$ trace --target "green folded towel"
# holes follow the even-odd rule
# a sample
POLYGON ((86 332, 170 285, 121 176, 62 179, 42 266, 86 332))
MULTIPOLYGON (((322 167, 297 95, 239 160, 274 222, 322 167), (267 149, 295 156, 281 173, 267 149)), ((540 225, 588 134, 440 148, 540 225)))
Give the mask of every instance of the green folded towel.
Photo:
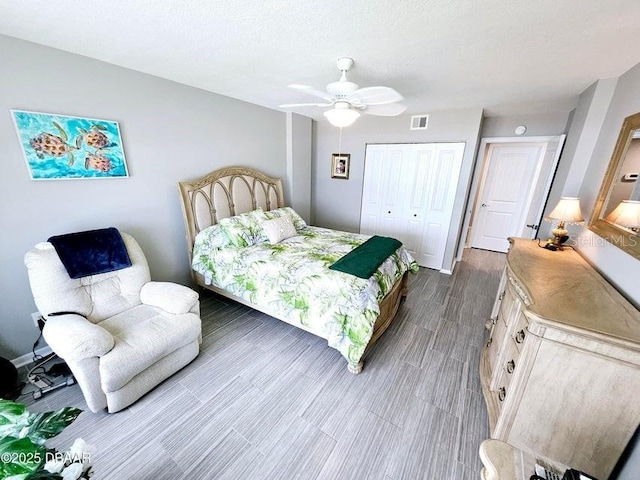
POLYGON ((328 268, 339 271, 365 279, 369 279, 382 263, 399 248, 403 245, 396 239, 388 237, 374 236, 341 258, 328 268))

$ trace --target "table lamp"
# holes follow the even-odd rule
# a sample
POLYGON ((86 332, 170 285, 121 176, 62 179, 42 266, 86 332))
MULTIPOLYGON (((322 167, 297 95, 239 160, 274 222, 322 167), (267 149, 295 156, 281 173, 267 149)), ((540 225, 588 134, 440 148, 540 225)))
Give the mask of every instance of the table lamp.
POLYGON ((575 197, 562 197, 552 212, 544 220, 549 221, 558 220, 559 222, 556 228, 552 230, 554 237, 552 244, 554 246, 559 250, 564 250, 562 245, 566 239, 568 232, 565 227, 565 223, 574 224, 581 224, 584 220, 580 209, 579 198, 575 197))
POLYGON ((610 223, 629 229, 637 233, 640 228, 640 201, 634 200, 623 200, 610 214, 606 216, 605 220, 610 223))

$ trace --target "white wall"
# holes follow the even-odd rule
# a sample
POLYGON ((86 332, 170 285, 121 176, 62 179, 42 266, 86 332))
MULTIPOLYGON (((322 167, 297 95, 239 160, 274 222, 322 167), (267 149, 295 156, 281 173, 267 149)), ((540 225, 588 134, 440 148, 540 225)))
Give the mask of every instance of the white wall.
POLYGON ((0 241, 0 355, 12 359, 28 352, 38 335, 29 314, 35 310, 22 257, 28 249, 52 235, 95 228, 114 226, 132 234, 140 243, 148 258, 153 279, 189 283, 189 273, 185 235, 176 182, 194 178, 222 166, 238 165, 255 167, 273 176, 286 176, 285 114, 83 57, 0 35, 0 63, 3 72, 0 93, 0 152, 3 170, 0 180, 0 210, 2 226, 0 241), (119 121, 130 174, 128 179, 52 181, 31 182, 9 112, 10 108, 114 120, 119 121))
POLYGON ((531 115, 516 115, 493 117, 485 117, 482 130, 482 138, 493 137, 512 137, 516 136, 514 132, 517 126, 524 125, 527 129, 523 137, 532 136, 542 136, 557 135, 565 132, 568 118, 568 112, 548 112, 550 113, 531 115))
POLYGON ((482 109, 446 112, 435 112, 430 115, 428 130, 409 131, 410 116, 406 115, 395 117, 378 117, 363 115, 351 126, 343 129, 341 142, 342 146, 339 152, 340 130, 325 121, 314 122, 314 138, 315 142, 312 191, 313 221, 316 225, 348 231, 359 232, 362 190, 363 186, 365 149, 367 143, 466 142, 465 150, 454 207, 453 218, 449 231, 443 269, 449 269, 452 265, 462 224, 462 220, 477 148, 482 120, 482 109), (350 176, 348 180, 330 178, 330 165, 332 153, 351 153, 350 176))
MULTIPOLYGON (((624 118, 640 111, 640 63, 618 78, 613 95, 595 145, 579 191, 582 207, 586 209, 585 218, 590 219, 600 186, 613 152, 624 118)), ((599 237, 583 227, 578 233, 577 243, 580 252, 633 302, 640 306, 640 261, 599 237)))
MULTIPOLYGON (((561 156, 545 211, 546 216, 557 204, 561 196, 579 197, 579 191, 584 179, 587 169, 591 162, 597 140, 604 123, 617 83, 617 78, 609 78, 596 81, 580 95, 578 104, 574 112, 567 134, 566 142, 561 156)), ((544 221, 540 231, 540 238, 548 238, 555 225, 544 221)), ((586 219, 593 205, 585 204, 585 199, 581 199, 581 207, 586 219)), ((568 225, 569 232, 574 233, 580 228, 568 225)))
POLYGON ((312 120, 307 117, 289 112, 286 116, 287 122, 287 177, 288 181, 287 202, 307 223, 311 223, 311 206, 312 146, 312 120))

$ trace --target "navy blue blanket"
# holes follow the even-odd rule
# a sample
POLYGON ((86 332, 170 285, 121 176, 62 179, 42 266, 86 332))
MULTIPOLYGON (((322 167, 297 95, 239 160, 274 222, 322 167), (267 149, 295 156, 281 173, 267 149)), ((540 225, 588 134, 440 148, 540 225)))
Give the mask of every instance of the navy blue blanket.
POLYGON ((49 237, 48 241, 52 243, 70 277, 74 279, 92 275, 124 269, 132 265, 122 237, 116 228, 110 228, 86 231, 49 237))

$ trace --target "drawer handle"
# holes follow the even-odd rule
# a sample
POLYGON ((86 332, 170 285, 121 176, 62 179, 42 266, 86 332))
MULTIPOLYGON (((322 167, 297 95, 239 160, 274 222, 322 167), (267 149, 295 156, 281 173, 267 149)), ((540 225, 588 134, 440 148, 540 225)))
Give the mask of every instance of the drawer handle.
POLYGON ((499 401, 503 402, 506 396, 506 391, 505 387, 501 387, 499 391, 498 396, 499 401))
POLYGON ((525 337, 525 333, 524 329, 522 329, 516 334, 515 339, 516 343, 520 344, 524 341, 525 337))
POLYGON ((508 362, 506 367, 507 373, 512 374, 515 368, 515 363, 513 359, 508 362))

